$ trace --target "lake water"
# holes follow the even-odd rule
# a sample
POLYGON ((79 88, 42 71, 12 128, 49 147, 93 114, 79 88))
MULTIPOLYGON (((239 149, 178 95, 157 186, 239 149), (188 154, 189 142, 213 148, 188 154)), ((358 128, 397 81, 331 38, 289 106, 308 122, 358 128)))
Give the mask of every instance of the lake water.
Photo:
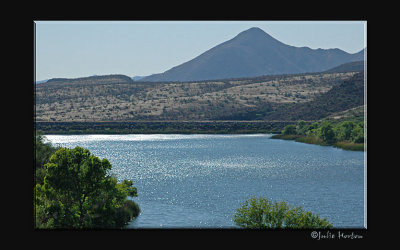
POLYGON ((365 207, 366 185, 365 153, 282 140, 270 139, 271 134, 233 135, 156 135, 47 135, 46 138, 56 146, 72 148, 79 146, 89 149, 91 153, 101 158, 107 158, 113 166, 111 172, 116 175, 118 180, 131 179, 138 190, 138 196, 132 199, 140 205, 142 213, 126 227, 131 228, 234 228, 233 216, 236 210, 246 200, 254 196, 258 197, 262 196, 277 201, 285 201, 294 206, 302 206, 304 210, 311 211, 327 219, 337 228, 366 228, 365 207))

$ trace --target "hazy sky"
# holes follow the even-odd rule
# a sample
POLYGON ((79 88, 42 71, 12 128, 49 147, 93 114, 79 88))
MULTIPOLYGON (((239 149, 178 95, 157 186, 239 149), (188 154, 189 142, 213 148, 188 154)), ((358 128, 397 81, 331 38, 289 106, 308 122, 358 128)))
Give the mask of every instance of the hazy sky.
POLYGON ((145 76, 156 73, 161 73, 173 67, 190 60, 215 46, 232 38, 241 32, 252 27, 258 27, 278 40, 286 44, 298 47, 309 47, 313 49, 321 48, 325 49, 338 48, 350 53, 355 53, 366 47, 366 21, 360 21, 128 21, 35 21, 35 57, 36 81, 53 78, 72 78, 96 75, 123 74, 131 77, 136 76, 145 76))

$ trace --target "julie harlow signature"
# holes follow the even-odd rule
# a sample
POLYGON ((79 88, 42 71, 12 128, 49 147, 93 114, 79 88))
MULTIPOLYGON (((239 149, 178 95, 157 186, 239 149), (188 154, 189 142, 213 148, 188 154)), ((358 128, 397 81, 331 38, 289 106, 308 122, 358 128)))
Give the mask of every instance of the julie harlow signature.
POLYGON ((318 231, 312 231, 311 233, 311 237, 314 239, 318 240, 325 239, 352 239, 350 240, 357 239, 363 239, 363 235, 360 235, 353 232, 343 232, 339 231, 335 232, 328 231, 324 232, 318 231))

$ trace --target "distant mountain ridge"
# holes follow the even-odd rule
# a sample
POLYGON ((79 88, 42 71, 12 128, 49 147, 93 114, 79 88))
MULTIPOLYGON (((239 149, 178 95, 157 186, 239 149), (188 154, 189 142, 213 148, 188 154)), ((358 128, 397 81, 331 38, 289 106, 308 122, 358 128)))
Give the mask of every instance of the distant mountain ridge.
POLYGON ((364 60, 364 49, 357 53, 353 54, 348 53, 339 49, 311 49, 307 47, 296 47, 284 44, 271 36, 259 28, 251 28, 240 33, 232 39, 218 45, 189 61, 179 65, 159 74, 154 74, 140 79, 140 81, 158 82, 163 81, 191 81, 249 77, 276 74, 290 74, 320 72, 324 71, 345 63, 364 60))
POLYGON ((364 61, 354 61, 356 62, 351 62, 339 65, 339 66, 333 68, 326 71, 324 72, 337 73, 356 71, 360 71, 364 70, 364 61))
POLYGON ((133 79, 125 75, 119 74, 114 74, 112 75, 96 75, 87 77, 73 78, 53 78, 47 81, 46 84, 56 84, 75 83, 83 84, 90 83, 88 84, 114 83, 132 83, 133 79))
POLYGON ((130 78, 134 81, 138 81, 145 77, 146 76, 135 76, 130 78))
MULTIPOLYGON (((55 78, 38 81, 36 81, 36 84, 41 84, 45 83, 54 84, 88 84, 86 83, 95 84, 123 83, 148 82, 143 80, 144 76, 137 76, 131 77, 121 74, 113 74, 111 75, 94 75, 86 77, 70 78, 55 78)), ((340 65, 321 72, 320 73, 338 73, 355 72, 364 70, 364 61, 354 61, 356 62, 345 63, 340 65)), ((255 77, 241 77, 235 78, 233 77, 217 79, 212 80, 227 80, 232 79, 243 80, 255 78, 264 78, 267 76, 277 76, 277 74, 270 74, 268 75, 263 75, 255 77)), ((320 72, 312 72, 314 73, 318 73, 320 72)))
POLYGON ((35 84, 39 84, 47 82, 49 79, 44 79, 46 80, 40 80, 35 82, 35 84))

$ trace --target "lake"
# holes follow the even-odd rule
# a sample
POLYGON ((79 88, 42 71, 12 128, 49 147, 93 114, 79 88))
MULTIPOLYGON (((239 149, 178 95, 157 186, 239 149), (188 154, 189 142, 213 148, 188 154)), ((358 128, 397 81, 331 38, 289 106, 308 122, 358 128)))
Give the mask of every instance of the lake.
POLYGON ((234 228, 233 216, 236 210, 249 198, 262 196, 276 201, 285 201, 294 206, 300 206, 305 210, 310 211, 328 219, 335 228, 366 228, 366 183, 365 152, 346 151, 338 148, 300 143, 293 141, 270 139, 271 134, 229 135, 163 135, 159 134, 143 135, 48 135, 44 137, 54 145, 71 148, 79 146, 89 149, 91 153, 101 158, 107 158, 113 166, 111 172, 120 180, 131 179, 138 191, 138 197, 131 198, 141 207, 141 214, 126 227, 129 228, 234 228))

